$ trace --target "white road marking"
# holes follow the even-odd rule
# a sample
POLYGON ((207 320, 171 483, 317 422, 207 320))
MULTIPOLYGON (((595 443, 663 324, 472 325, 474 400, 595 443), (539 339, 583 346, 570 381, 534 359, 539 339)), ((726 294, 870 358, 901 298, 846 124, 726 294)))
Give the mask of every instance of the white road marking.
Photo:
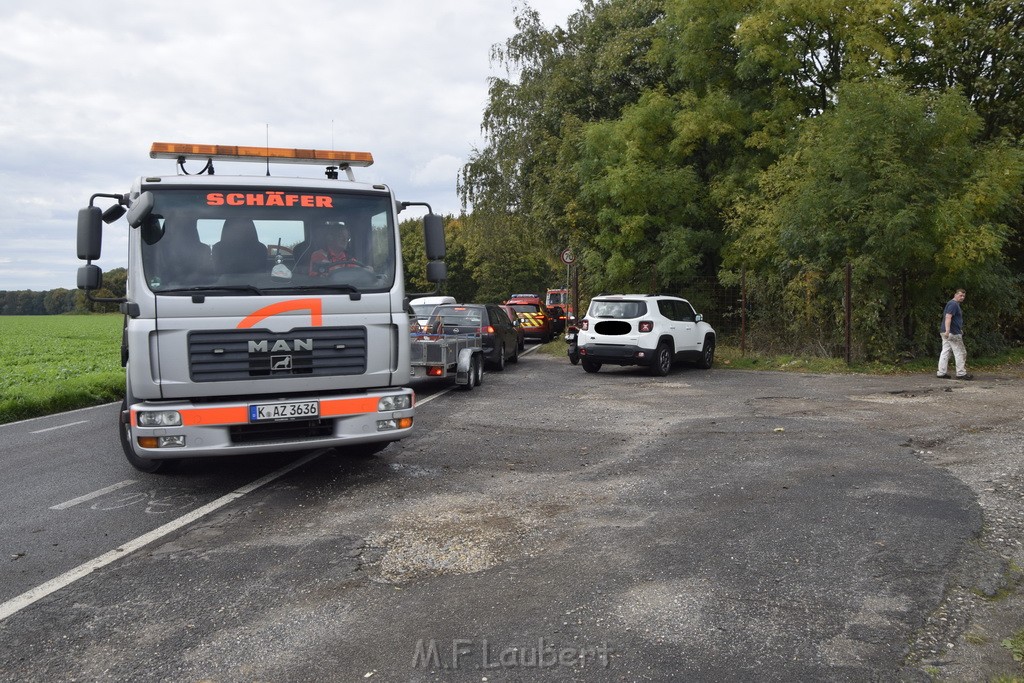
POLYGON ((28 432, 31 434, 37 434, 56 430, 77 425, 82 424, 89 422, 88 420, 82 420, 66 424, 48 428, 32 431, 28 432))
POLYGON ((99 497, 111 492, 138 482, 136 480, 125 480, 93 492, 81 496, 57 505, 52 506, 48 509, 57 510, 64 510, 79 504, 99 497))
POLYGON ((66 411, 58 414, 45 415, 18 421, 0 424, 0 428, 5 428, 13 426, 22 425, 32 422, 51 419, 57 416, 63 416, 106 408, 107 406, 120 404, 120 402, 115 403, 110 403, 97 406, 91 406, 70 411, 66 411))
POLYGON ((254 491, 322 455, 325 451, 321 450, 310 454, 280 469, 235 490, 201 507, 128 542, 115 549, 87 562, 8 601, 0 604, 0 622, 37 601, 69 585, 95 571, 201 518, 254 491))

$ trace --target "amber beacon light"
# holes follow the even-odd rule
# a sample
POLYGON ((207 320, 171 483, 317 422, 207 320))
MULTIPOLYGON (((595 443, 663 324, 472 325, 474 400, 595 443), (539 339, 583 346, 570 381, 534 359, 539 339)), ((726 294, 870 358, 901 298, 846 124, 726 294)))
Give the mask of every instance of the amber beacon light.
POLYGON ((239 146, 192 144, 154 142, 151 147, 150 158, 209 160, 214 159, 259 162, 293 163, 300 164, 331 164, 364 167, 372 165, 373 161, 372 153, 366 152, 239 146))

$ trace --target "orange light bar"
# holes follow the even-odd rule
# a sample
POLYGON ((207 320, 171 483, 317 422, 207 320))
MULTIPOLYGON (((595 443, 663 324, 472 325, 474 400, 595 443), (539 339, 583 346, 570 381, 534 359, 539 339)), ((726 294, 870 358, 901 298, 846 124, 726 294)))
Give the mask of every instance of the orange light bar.
POLYGON ((153 142, 149 157, 175 159, 182 158, 195 160, 214 159, 230 159, 240 161, 289 163, 323 165, 329 164, 365 167, 372 165, 373 161, 372 153, 366 152, 338 151, 260 147, 169 143, 153 142))

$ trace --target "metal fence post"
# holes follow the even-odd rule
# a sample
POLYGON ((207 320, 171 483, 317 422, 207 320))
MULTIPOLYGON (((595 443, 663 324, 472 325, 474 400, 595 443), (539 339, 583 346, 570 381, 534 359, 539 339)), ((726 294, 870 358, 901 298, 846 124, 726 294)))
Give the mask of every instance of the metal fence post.
POLYGON ((845 358, 847 365, 851 364, 852 355, 851 342, 852 314, 851 287, 852 275, 852 264, 848 262, 845 269, 845 358))
POLYGON ((741 271, 741 334, 740 338, 741 356, 745 356, 746 319, 747 303, 747 293, 746 286, 745 267, 743 267, 741 271))

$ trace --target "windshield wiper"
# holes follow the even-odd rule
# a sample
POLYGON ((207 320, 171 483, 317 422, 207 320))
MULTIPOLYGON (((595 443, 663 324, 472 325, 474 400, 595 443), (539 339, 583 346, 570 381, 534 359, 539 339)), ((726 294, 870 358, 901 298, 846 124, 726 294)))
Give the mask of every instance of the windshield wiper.
POLYGON ((215 286, 200 286, 175 288, 159 290, 155 293, 162 294, 173 293, 202 294, 216 294, 222 292, 251 292, 261 296, 265 295, 264 290, 252 285, 217 285, 215 286))
POLYGON ((329 291, 343 293, 349 293, 351 300, 361 300, 361 291, 357 288, 350 284, 330 283, 323 284, 311 285, 300 289, 307 291, 311 290, 316 291, 329 291))

